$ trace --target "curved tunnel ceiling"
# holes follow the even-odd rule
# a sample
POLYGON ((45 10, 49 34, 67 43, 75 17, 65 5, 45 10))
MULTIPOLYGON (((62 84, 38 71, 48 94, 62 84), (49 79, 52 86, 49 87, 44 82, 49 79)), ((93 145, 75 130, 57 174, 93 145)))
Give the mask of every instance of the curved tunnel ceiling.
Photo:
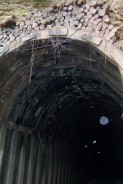
MULTIPOLYGON (((123 122, 122 118, 123 106, 122 100, 123 102, 122 80, 121 71, 118 64, 113 60, 103 53, 103 55, 98 51, 94 45, 90 48, 90 43, 70 39, 66 42, 64 42, 63 46, 54 52, 54 49, 51 44, 51 40, 48 39, 44 41, 40 40, 30 41, 21 47, 1 57, 1 92, 1 116, 0 120, 3 127, 7 127, 7 138, 11 141, 15 140, 10 136, 16 136, 16 132, 12 135, 13 130, 19 131, 19 135, 23 138, 20 142, 26 139, 27 141, 27 150, 25 154, 29 153, 30 146, 32 146, 36 149, 39 141, 39 137, 41 137, 46 145, 46 150, 44 150, 46 157, 44 160, 45 164, 40 166, 45 174, 40 174, 41 182, 44 178, 50 179, 44 176, 47 171, 46 165, 50 153, 47 144, 53 145, 52 153, 56 155, 56 159, 61 159, 61 153, 65 150, 66 155, 72 149, 75 155, 71 160, 67 159, 70 163, 75 162, 72 168, 76 167, 77 172, 75 181, 77 179, 88 181, 94 178, 95 175, 105 177, 108 175, 113 177, 116 173, 118 177, 122 178, 122 166, 123 159, 122 155, 123 135, 123 122), (108 118, 109 123, 105 126, 100 123, 100 120, 103 116, 108 118), (24 137, 24 133, 28 135, 27 139, 24 137), (59 154, 59 146, 62 152, 59 154), (81 178, 81 172, 83 172, 83 178, 81 178), (45 42, 46 48, 42 47, 45 42), (39 48, 35 47, 38 43, 39 48), (88 161, 88 155, 91 155, 89 159, 88 161), (35 138, 37 142, 33 142, 35 138), (34 43, 34 50, 32 47, 34 43)), ((3 158, 3 168, 7 168, 5 159, 7 156, 3 158)), ((5 171, 2 175, 2 183, 6 178, 5 171)), ((30 167, 25 171, 25 176, 30 168, 30 167)), ((65 155, 63 160, 65 163, 66 157, 65 155)), ((26 161, 28 164, 28 159, 26 155, 26 161)), ((35 164, 39 165, 34 159, 35 164)), ((9 145, 9 141, 5 144, 9 145)), ((22 152, 18 152, 18 156, 22 152)), ((32 176, 27 176, 28 179, 32 176)), ((58 164, 62 167, 58 161, 58 164)), ((57 177, 56 171, 54 171, 57 177)), ((52 39, 57 40, 57 38, 52 39)))
MULTIPOLYGON (((122 113, 122 78, 118 68, 112 64, 107 60, 93 47, 90 49, 90 43, 83 43, 79 41, 73 41, 69 39, 68 41, 64 43, 62 48, 54 54, 54 48, 51 46, 40 49, 40 48, 43 43, 42 41, 33 41, 23 46, 17 51, 16 50, 7 55, 3 59, 6 57, 6 62, 2 63, 6 71, 4 75, 8 81, 4 86, 5 80, 1 85, 4 92, 6 87, 11 94, 9 100, 13 105, 8 107, 6 115, 2 120, 6 122, 9 121, 26 127, 30 129, 41 131, 40 132, 46 139, 51 140, 74 142, 75 139, 80 143, 79 139, 83 131, 83 136, 87 137, 86 132, 95 129, 92 138, 100 126, 99 120, 101 116, 107 116, 112 126, 115 122, 119 132, 123 128, 121 127, 122 121, 121 117, 122 113), (29 44, 37 44, 37 42, 40 46, 32 51, 29 44), (12 89, 12 85, 14 89, 12 93, 8 89, 12 89)), ((45 44, 50 46, 50 41, 46 39, 45 44)))

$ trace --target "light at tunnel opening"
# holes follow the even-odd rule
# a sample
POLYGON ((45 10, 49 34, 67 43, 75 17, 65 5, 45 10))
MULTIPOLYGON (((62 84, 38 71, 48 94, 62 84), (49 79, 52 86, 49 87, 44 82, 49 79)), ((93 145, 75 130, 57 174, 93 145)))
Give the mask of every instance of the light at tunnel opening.
POLYGON ((103 125, 107 125, 109 123, 109 119, 105 116, 101 116, 100 120, 100 124, 103 125))
POLYGON ((121 115, 121 119, 123 120, 123 112, 121 115))
POLYGON ((87 149, 88 147, 88 145, 84 145, 84 148, 87 149))
POLYGON ((95 140, 91 143, 94 144, 98 142, 95 140))

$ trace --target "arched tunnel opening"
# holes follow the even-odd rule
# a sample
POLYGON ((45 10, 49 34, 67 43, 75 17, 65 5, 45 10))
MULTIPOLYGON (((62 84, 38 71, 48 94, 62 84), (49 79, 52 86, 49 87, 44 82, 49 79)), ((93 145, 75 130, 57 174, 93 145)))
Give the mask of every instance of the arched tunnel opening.
POLYGON ((4 92, 5 101, 2 108, 0 140, 0 170, 0 183, 3 184, 35 184, 63 184, 108 183, 123 183, 123 119, 122 115, 123 111, 122 77, 118 67, 115 63, 101 53, 93 46, 90 49, 90 43, 69 40, 55 50, 50 44, 54 41, 44 40, 46 41, 36 40, 23 45, 18 49, 2 57, 1 61, 2 71, 2 75, 1 88, 4 92))

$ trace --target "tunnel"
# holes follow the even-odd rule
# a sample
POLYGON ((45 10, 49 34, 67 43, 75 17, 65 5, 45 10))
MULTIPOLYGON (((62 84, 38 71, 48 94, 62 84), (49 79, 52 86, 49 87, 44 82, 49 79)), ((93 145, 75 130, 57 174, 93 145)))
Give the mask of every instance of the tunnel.
POLYGON ((0 179, 0 184, 83 184, 123 183, 123 94, 121 68, 113 59, 108 57, 105 53, 100 52, 95 45, 88 42, 62 37, 53 37, 52 39, 36 40, 30 40, 26 42, 18 48, 2 56, 0 61, 1 65, 0 70, 0 92, 1 96, 0 103, 0 179))

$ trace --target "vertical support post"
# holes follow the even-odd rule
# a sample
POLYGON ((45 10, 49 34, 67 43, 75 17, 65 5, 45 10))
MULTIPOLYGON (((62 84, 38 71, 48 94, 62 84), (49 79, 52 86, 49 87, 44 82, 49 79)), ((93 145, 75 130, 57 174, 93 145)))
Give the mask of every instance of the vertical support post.
POLYGON ((51 173, 51 178, 50 176, 51 179, 50 184, 54 184, 54 172, 55 172, 54 168, 55 162, 54 163, 55 157, 55 146, 56 145, 52 144, 52 152, 51 165, 51 170, 52 168, 51 173))
POLYGON ((47 158, 48 150, 48 146, 46 143, 43 151, 42 164, 41 175, 41 179, 40 183, 45 184, 46 182, 45 183, 46 179, 45 181, 46 177, 47 167, 46 169, 47 162, 47 158))
POLYGON ((62 180, 61 184, 65 184, 65 173, 66 175, 65 171, 66 173, 65 169, 66 157, 66 148, 67 150, 66 144, 63 148, 63 158, 62 171, 62 180))
POLYGON ((68 168, 69 158, 70 160, 69 155, 69 148, 67 144, 66 152, 65 165, 65 184, 67 184, 68 174, 68 168))
POLYGON ((58 149, 57 145, 54 145, 54 167, 53 180, 53 184, 57 184, 57 176, 58 178, 57 173, 58 175, 57 169, 58 159, 57 150, 58 152, 57 147, 58 149))
POLYGON ((71 157, 71 148, 69 148, 69 156, 68 169, 68 177, 67 184, 71 184, 71 160, 72 162, 71 157))
POLYGON ((48 145, 50 146, 49 151, 49 164, 48 169, 49 167, 48 172, 48 182, 46 183, 51 184, 51 180, 52 170, 52 144, 48 145))
POLYGON ((51 147, 52 146, 48 143, 47 144, 46 160, 45 163, 44 178, 44 184, 48 184, 49 179, 48 176, 49 178, 50 167, 50 163, 51 165, 50 161, 51 147))
POLYGON ((62 160, 63 162, 62 157, 62 147, 63 149, 62 145, 59 145, 59 149, 58 147, 59 151, 59 155, 58 164, 58 182, 56 183, 60 184, 61 182, 61 178, 60 180, 62 168, 62 160))
POLYGON ((12 184, 14 171, 15 158, 16 152, 17 143, 18 137, 18 131, 16 130, 13 132, 11 144, 10 148, 9 159, 8 167, 6 173, 7 171, 5 182, 5 184, 12 184))
POLYGON ((33 145, 34 141, 33 143, 34 139, 33 135, 31 135, 31 140, 30 147, 29 160, 28 170, 27 173, 28 171, 27 178, 27 184, 31 184, 32 182, 32 175, 33 163, 34 159, 33 161, 33 149, 34 143, 33 145))
POLYGON ((64 152, 65 148, 64 150, 64 145, 61 145, 61 162, 60 166, 61 164, 60 168, 61 166, 60 173, 60 184, 63 184, 63 179, 64 165, 64 152))
MULTIPOLYGON (((6 133, 6 128, 5 127, 1 127, 0 130, 0 173, 1 173, 2 165, 3 156, 4 152, 5 141, 6 133)), ((0 181, 0 183, 1 183, 1 182, 0 181)), ((0 175, 1 175, 1 174, 0 174, 0 175)))
POLYGON ((39 184, 40 183, 40 179, 41 167, 42 159, 41 155, 43 148, 43 143, 40 139, 38 154, 38 159, 37 164, 36 175, 36 179, 35 184, 39 184))
POLYGON ((23 183, 24 173, 25 159, 25 153, 26 147, 27 135, 24 136, 24 141, 21 149, 20 152, 19 167, 18 165, 19 169, 18 174, 17 184, 22 184, 23 183))

